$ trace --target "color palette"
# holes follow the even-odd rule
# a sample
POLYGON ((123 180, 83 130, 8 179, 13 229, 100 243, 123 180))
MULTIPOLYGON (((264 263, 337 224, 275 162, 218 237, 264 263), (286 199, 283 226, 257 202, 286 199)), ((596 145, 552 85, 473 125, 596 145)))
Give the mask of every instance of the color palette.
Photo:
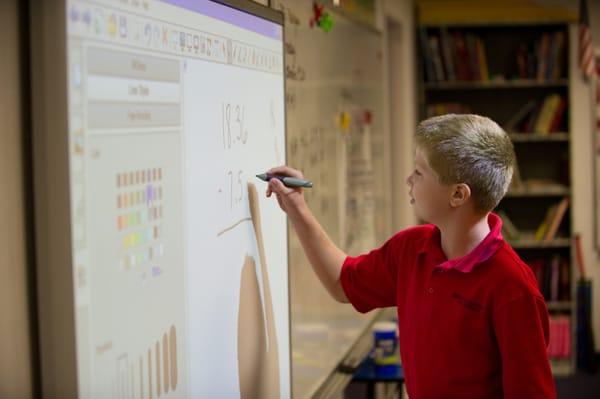
MULTIPOLYGON (((139 169, 121 172, 116 174, 116 229, 119 234, 119 246, 122 253, 119 266, 124 269, 129 269, 146 264, 164 255, 164 249, 162 241, 163 199, 163 170, 160 166, 155 168, 139 169)), ((152 275, 160 275, 156 273, 152 275)))

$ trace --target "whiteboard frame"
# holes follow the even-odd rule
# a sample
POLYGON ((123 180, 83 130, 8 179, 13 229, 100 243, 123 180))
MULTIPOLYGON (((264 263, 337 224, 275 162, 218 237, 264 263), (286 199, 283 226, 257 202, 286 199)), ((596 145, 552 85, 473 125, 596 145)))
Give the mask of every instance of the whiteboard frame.
POLYGON ((67 93, 67 40, 66 1, 53 2, 30 0, 30 20, 31 94, 33 163, 36 282, 37 286, 41 389, 42 396, 70 398, 78 396, 77 375, 74 288, 72 263, 69 164, 69 151, 67 93))
MULTIPOLYGON (((72 248, 68 122, 67 7, 66 0, 57 1, 29 0, 29 38, 28 49, 31 62, 31 112, 34 208, 35 276, 37 293, 39 361, 38 367, 41 380, 40 392, 42 397, 57 398, 76 398, 78 394, 76 343, 76 330, 72 248)), ((280 24, 283 28, 283 15, 278 11, 254 2, 239 0, 210 0, 280 24)), ((288 297, 289 331, 291 331, 291 307, 288 252, 288 297)), ((292 394, 291 351, 291 333, 287 335, 290 343, 289 357, 290 365, 290 396, 292 394)), ((287 119, 284 110, 284 142, 287 141, 287 119)), ((285 56, 282 70, 285 94, 285 56)), ((287 160, 287 142, 283 152, 287 160)), ((285 42, 282 36, 282 49, 285 42)))

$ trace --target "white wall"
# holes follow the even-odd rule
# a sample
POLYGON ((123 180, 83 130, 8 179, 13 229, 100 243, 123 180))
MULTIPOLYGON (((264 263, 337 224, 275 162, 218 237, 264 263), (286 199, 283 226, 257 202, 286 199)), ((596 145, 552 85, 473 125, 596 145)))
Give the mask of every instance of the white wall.
POLYGON ((0 47, 3 53, 0 58, 0 179, 2 186, 0 190, 0 297, 0 398, 26 398, 32 396, 32 372, 30 343, 29 306, 27 283, 27 268, 25 224, 23 153, 23 134, 21 120, 21 97, 20 88, 21 74, 19 58, 19 49, 22 43, 19 35, 18 0, 2 0, 0 4, 0 47))

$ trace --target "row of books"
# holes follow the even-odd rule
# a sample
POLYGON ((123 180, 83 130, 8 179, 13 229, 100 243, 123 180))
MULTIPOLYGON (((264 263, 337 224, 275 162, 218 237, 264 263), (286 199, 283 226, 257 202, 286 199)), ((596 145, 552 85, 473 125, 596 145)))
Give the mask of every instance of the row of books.
POLYGON ((539 39, 531 46, 524 43, 520 45, 517 54, 517 65, 519 78, 524 79, 535 79, 539 81, 554 80, 558 79, 564 75, 565 45, 565 31, 550 32, 543 33, 539 39))
MULTIPOLYGON (((476 34, 459 30, 449 30, 443 27, 435 31, 421 28, 419 36, 426 81, 430 82, 451 81, 490 81, 490 76, 484 40, 476 34)), ((564 31, 544 32, 533 44, 521 43, 516 51, 516 63, 517 77, 521 79, 534 79, 540 81, 546 81, 559 79, 564 76, 565 68, 565 59, 566 37, 564 31)))
MULTIPOLYGON (((504 124, 505 131, 515 133, 535 134, 546 136, 561 130, 566 115, 567 102, 565 97, 558 94, 551 94, 540 100, 532 100, 527 103, 504 124)), ((440 103, 434 103, 427 105, 426 111, 427 117, 435 116, 450 113, 464 114, 472 112, 470 107, 465 104, 457 102, 444 102, 440 103)))
POLYGON ((445 81, 489 81, 488 65, 484 43, 480 37, 470 33, 464 33, 459 30, 450 31, 444 28, 439 29, 439 33, 429 32, 423 27, 420 31, 420 40, 426 80, 430 82, 445 81))
MULTIPOLYGON (((553 240, 557 237, 561 225, 566 216, 566 213, 569 207, 570 201, 570 197, 564 197, 561 201, 550 206, 547 211, 544 219, 539 225, 534 233, 532 238, 536 241, 547 243, 553 240)), ((496 211, 503 221, 503 236, 510 241, 514 241, 526 238, 527 234, 522 233, 521 231, 511 219, 506 212, 502 210, 496 211)))
POLYGON ((549 344, 547 349, 548 355, 551 359, 559 359, 571 357, 571 321, 570 316, 564 315, 554 315, 550 317, 549 324, 549 344))
POLYGON ((531 268, 537 280, 540 291, 546 300, 554 302, 559 301, 568 301, 571 297, 571 288, 570 283, 571 279, 570 266, 569 260, 556 254, 551 257, 547 257, 527 260, 526 262, 531 268))
POLYGON ((546 96, 542 101, 530 101, 509 119, 504 125, 505 130, 509 132, 532 133, 543 135, 549 135, 550 133, 559 131, 564 121, 567 104, 566 98, 558 94, 553 94, 546 96))

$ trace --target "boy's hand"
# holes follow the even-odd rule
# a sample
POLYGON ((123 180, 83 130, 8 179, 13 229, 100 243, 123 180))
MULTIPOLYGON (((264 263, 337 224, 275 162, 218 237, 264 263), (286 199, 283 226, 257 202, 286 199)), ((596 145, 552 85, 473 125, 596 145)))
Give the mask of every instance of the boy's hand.
MULTIPOLYGON (((279 205, 283 211, 287 213, 291 210, 296 209, 305 204, 303 194, 303 188, 292 188, 286 187, 279 179, 270 179, 266 193, 267 197, 270 197, 275 192, 279 205)), ((298 178, 303 178, 303 174, 297 170, 287 166, 280 166, 268 170, 267 173, 281 175, 298 178)))

